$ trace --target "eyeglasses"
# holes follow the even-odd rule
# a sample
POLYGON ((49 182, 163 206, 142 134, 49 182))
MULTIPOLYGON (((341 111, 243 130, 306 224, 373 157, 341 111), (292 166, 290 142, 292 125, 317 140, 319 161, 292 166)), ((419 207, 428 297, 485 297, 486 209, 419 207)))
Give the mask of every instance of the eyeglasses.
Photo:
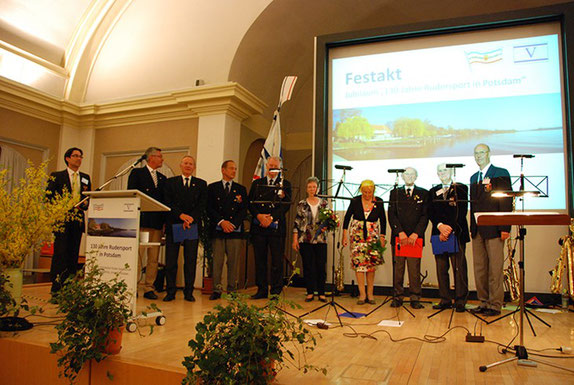
POLYGON ((477 155, 481 155, 489 153, 489 151, 475 151, 474 154, 477 155))
POLYGON ((74 154, 69 156, 72 158, 78 158, 83 159, 83 155, 80 155, 74 154))

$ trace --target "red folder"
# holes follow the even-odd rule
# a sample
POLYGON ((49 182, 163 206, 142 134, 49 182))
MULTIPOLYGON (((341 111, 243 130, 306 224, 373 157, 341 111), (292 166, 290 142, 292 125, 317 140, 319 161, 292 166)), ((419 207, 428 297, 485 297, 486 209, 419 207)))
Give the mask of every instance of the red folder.
POLYGON ((395 239, 395 256, 401 257, 422 258, 423 242, 422 238, 417 238, 414 245, 400 245, 399 239, 397 236, 395 239))

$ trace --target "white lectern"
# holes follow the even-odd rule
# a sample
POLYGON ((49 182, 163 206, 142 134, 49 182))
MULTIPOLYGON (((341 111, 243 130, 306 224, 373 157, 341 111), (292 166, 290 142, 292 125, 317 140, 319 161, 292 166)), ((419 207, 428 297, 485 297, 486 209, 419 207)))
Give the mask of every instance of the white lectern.
MULTIPOLYGON (((86 258, 96 258, 98 266, 104 270, 104 280, 106 275, 111 276, 119 272, 128 286, 128 290, 133 294, 131 303, 132 313, 136 318, 143 318, 136 315, 136 298, 138 278, 138 254, 139 246, 159 246, 159 243, 140 243, 140 212, 171 211, 168 207, 138 190, 118 190, 116 191, 98 191, 84 193, 91 198, 87 214, 86 258)), ((165 317, 160 312, 148 313, 146 318, 156 317, 156 323, 160 325, 165 323, 165 317)), ((132 322, 127 325, 127 331, 134 332, 138 326, 132 322)))

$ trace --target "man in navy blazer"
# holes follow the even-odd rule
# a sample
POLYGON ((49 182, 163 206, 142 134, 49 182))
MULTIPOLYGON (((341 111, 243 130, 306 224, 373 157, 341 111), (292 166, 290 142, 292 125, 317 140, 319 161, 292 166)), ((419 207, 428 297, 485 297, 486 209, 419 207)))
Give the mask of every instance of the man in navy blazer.
POLYGON ((492 197, 492 192, 502 190, 512 190, 510 176, 506 169, 493 166, 490 162, 490 148, 485 144, 478 144, 474 150, 475 160, 480 170, 471 176, 470 196, 471 200, 471 229, 475 278, 478 298, 481 304, 472 312, 490 316, 499 315, 504 300, 503 273, 504 251, 503 252, 504 241, 510 237, 510 226, 477 226, 474 213, 483 212, 499 212, 512 211, 512 198, 498 198, 492 197))
MULTIPOLYGON (((79 219, 66 222, 63 231, 54 233, 55 238, 54 243, 54 251, 51 263, 50 276, 52 283, 51 292, 53 294, 59 291, 67 278, 76 273, 77 269, 80 245, 82 234, 84 230, 84 215, 83 210, 87 209, 87 203, 84 203, 82 206, 76 209, 79 219)), ((67 167, 65 170, 51 173, 51 177, 48 183, 47 191, 49 196, 54 196, 54 194, 62 194, 65 190, 72 193, 76 200, 78 202, 85 198, 83 192, 91 190, 91 183, 89 175, 79 171, 83 157, 83 152, 80 148, 73 147, 66 151, 64 157, 67 167)))
POLYGON ((236 163, 231 160, 227 160, 221 165, 222 180, 212 183, 208 187, 208 212, 211 227, 210 234, 213 241, 213 267, 214 291, 210 297, 210 301, 220 299, 223 289, 221 281, 224 261, 227 253, 227 292, 237 291, 238 283, 238 269, 244 231, 243 222, 246 216, 249 202, 246 188, 240 184, 233 181, 236 175, 237 169, 236 163))
POLYGON ((193 225, 197 225, 199 235, 202 214, 206 207, 207 195, 207 183, 202 179, 192 176, 196 168, 195 158, 190 155, 185 155, 180 162, 181 175, 170 178, 165 182, 164 197, 164 202, 172 210, 167 214, 166 229, 166 264, 167 294, 163 300, 167 302, 175 299, 179 251, 182 244, 184 249, 184 299, 191 302, 195 301, 193 294, 197 260, 198 246, 199 239, 187 239, 176 242, 174 236, 173 225, 182 225, 184 230, 193 225))
POLYGON ((405 183, 404 187, 391 191, 388 213, 389 223, 392 231, 391 240, 394 264, 393 300, 390 307, 402 307, 404 290, 403 285, 404 281, 405 263, 408 267, 410 299, 411 307, 415 309, 420 309, 424 307, 420 302, 422 292, 421 288, 420 267, 421 259, 412 257, 401 257, 395 256, 395 247, 397 238, 400 245, 414 245, 418 238, 422 239, 424 247, 424 235, 428 222, 428 191, 415 185, 418 174, 415 168, 407 167, 401 175, 405 183))
POLYGON ((253 181, 249 194, 249 209, 253 217, 250 233, 255 256, 257 292, 251 298, 256 299, 267 298, 268 294, 267 263, 268 249, 271 254, 271 295, 277 295, 281 293, 283 286, 283 257, 286 232, 286 221, 285 214, 289 209, 291 197, 291 183, 282 177, 280 171, 281 159, 277 157, 269 157, 266 166, 267 173, 266 177, 253 181))
MULTIPOLYGON (((151 147, 146 150, 145 154, 147 163, 144 167, 132 169, 128 179, 128 189, 136 189, 160 202, 163 202, 163 190, 166 177, 161 173, 157 169, 163 165, 163 157, 159 148, 155 147, 151 147)), ((153 300, 158 298, 154 291, 154 282, 157 276, 158 266, 159 246, 154 246, 150 247, 139 247, 138 271, 141 271, 144 256, 147 249, 147 261, 145 279, 144 283, 140 283, 144 293, 144 298, 153 300)), ((163 212, 142 212, 140 215, 140 231, 149 233, 149 242, 159 243, 162 237, 165 218, 163 212)))
POLYGON ((449 260, 453 267, 455 286, 455 304, 457 312, 464 312, 468 293, 468 284, 467 263, 465 253, 466 245, 470 240, 467 220, 468 206, 468 187, 463 184, 453 184, 453 168, 447 168, 445 162, 437 165, 437 175, 442 183, 429 190, 429 218, 432 223, 431 235, 439 237, 440 241, 444 242, 455 236, 459 252, 446 252, 435 256, 440 298, 440 303, 432 307, 436 309, 443 309, 452 307, 452 297, 450 288, 449 265, 449 260))

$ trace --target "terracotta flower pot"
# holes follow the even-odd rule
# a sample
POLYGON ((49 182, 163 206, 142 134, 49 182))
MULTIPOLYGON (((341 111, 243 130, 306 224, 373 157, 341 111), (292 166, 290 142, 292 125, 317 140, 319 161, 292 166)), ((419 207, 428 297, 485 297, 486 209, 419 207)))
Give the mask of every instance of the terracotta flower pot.
POLYGON ((119 327, 121 328, 111 330, 108 334, 106 341, 105 349, 105 353, 114 355, 120 353, 122 346, 122 341, 123 327, 119 327))

